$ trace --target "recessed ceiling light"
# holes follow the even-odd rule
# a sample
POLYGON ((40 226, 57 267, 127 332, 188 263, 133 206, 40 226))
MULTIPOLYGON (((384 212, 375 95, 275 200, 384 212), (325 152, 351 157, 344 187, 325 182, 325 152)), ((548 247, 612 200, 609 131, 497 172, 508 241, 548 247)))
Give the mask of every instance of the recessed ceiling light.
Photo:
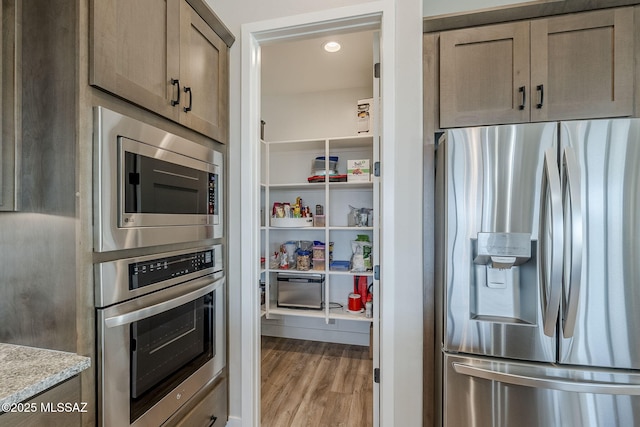
POLYGON ((325 51, 332 53, 339 51, 341 49, 341 45, 337 42, 333 41, 328 41, 330 42, 326 42, 323 46, 325 51))

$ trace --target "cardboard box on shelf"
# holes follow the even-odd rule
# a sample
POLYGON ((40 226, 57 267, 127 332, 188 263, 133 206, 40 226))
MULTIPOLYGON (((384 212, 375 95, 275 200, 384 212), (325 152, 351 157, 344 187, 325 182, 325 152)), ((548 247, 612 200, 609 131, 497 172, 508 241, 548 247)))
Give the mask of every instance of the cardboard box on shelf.
POLYGON ((347 182, 369 182, 371 174, 370 167, 370 159, 363 159, 359 160, 347 160, 347 182))

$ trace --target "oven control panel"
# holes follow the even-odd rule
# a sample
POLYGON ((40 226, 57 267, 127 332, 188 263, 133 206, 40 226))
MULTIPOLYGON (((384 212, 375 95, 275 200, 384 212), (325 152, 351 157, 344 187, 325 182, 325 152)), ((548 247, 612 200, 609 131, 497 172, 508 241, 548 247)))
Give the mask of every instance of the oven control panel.
POLYGON ((131 290, 140 288, 168 280, 198 272, 210 272, 216 270, 216 265, 215 248, 205 250, 160 258, 150 260, 133 262, 129 264, 129 289, 131 290))
POLYGON ((224 257, 222 244, 217 244, 174 251, 113 260, 94 265, 95 292, 95 307, 105 307, 125 301, 169 287, 210 276, 214 280, 224 276, 224 257))

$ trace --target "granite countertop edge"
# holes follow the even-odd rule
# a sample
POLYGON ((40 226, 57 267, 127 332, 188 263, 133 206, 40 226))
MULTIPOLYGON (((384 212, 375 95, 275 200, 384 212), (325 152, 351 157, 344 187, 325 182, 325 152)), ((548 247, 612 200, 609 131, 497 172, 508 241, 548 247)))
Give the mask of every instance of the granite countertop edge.
POLYGON ((91 366, 91 358, 72 353, 11 344, 0 343, 0 408, 4 408, 10 405, 22 402, 44 391, 57 385, 87 369, 91 366))

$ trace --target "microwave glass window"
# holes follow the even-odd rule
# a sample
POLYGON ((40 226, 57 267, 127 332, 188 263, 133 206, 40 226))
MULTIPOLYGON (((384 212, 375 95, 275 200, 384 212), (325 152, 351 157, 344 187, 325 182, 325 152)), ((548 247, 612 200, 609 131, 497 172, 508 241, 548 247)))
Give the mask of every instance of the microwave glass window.
POLYGON ((218 210, 215 201, 218 182, 217 176, 208 172, 125 151, 125 172, 124 176, 125 206, 125 213, 166 214, 187 214, 210 215, 212 210, 218 210))

